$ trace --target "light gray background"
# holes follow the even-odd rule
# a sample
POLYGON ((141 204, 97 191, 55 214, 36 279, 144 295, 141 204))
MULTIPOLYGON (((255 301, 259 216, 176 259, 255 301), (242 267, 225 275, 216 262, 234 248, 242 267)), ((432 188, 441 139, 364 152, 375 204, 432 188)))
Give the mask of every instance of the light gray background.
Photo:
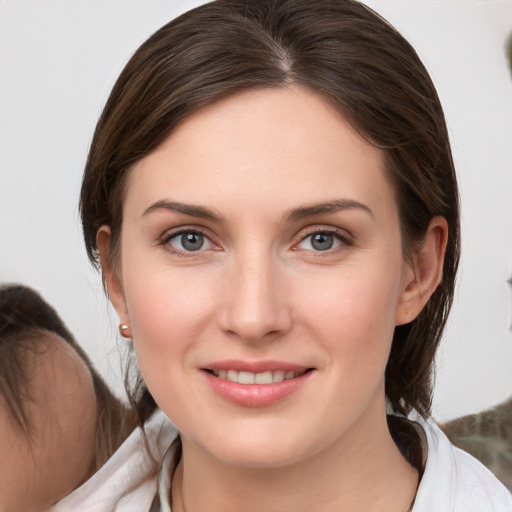
MULTIPOLYGON (((106 304, 99 277, 87 263, 79 228, 77 202, 82 170, 95 123, 116 77, 137 46, 166 21, 202 1, 140 0, 0 0, 0 281, 21 282, 36 288, 56 307, 109 382, 119 393, 121 389, 116 315, 106 304)), ((507 282, 512 270, 512 84, 504 53, 504 41, 512 29, 512 2, 508 0, 368 0, 370 4, 399 29, 416 48, 433 76, 446 111, 463 198, 463 257, 456 302, 439 357, 434 414, 440 421, 486 408, 501 401, 512 392, 511 292, 507 282)))

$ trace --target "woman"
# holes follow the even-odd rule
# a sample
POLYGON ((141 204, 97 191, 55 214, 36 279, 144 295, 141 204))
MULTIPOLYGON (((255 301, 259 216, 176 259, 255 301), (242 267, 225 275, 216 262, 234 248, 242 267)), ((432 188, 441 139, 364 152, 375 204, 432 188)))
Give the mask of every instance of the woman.
MULTIPOLYGON (((101 264, 105 285, 118 314, 122 336, 132 339, 142 378, 136 399, 142 425, 158 405, 180 431, 159 468, 157 497, 149 486, 132 495, 141 510, 201 511, 322 510, 380 511, 511 510, 510 495, 481 465, 452 446, 429 419, 432 364, 451 303, 459 253, 458 193, 446 128, 440 103, 429 76, 411 46, 390 26, 368 8, 354 1, 264 1, 220 0, 193 10, 163 27, 138 49, 119 77, 96 128, 82 185, 81 208, 86 247, 92 262, 101 264), (392 415, 386 416, 386 396, 392 415)), ((108 510, 130 510, 122 489, 108 510)), ((158 420, 168 434, 170 427, 157 415, 158 420)))
POLYGON ((87 480, 116 450, 134 426, 126 408, 115 398, 94 369, 88 357, 77 343, 56 312, 39 294, 26 286, 12 284, 0 286, 0 430, 2 434, 0 442, 0 510, 12 512, 45 510, 87 480))

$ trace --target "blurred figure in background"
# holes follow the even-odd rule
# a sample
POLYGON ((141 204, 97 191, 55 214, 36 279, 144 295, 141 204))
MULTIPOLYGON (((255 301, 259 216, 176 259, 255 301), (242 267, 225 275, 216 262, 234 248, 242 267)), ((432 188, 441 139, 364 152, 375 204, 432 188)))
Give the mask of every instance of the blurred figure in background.
POLYGON ((3 285, 0 292, 0 511, 8 512, 44 510, 66 495, 90 477, 115 451, 133 428, 133 422, 127 408, 113 395, 93 367, 89 359, 55 311, 38 293, 22 285, 3 285))
MULTIPOLYGON (((441 426, 444 431, 452 442, 478 459, 483 463, 512 491, 512 396, 509 399, 495 407, 477 414, 468 415, 451 421, 441 426)), ((510 72, 512 73, 512 34, 510 34, 505 44, 505 51, 510 72)), ((507 282, 512 287, 512 276, 507 282)))
POLYGON ((512 397, 503 403, 487 411, 458 418, 445 424, 441 427, 452 443, 466 451, 478 459, 484 464, 512 491, 512 397))

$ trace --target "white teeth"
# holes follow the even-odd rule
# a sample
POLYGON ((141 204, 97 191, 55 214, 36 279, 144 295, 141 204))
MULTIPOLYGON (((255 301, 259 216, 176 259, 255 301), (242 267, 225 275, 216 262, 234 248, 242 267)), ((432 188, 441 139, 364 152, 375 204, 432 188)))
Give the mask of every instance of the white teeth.
POLYGON ((255 375, 255 380, 254 380, 256 384, 270 384, 274 382, 273 376, 272 372, 268 371, 268 372, 259 373, 255 375))
POLYGON ((256 373, 244 371, 228 370, 212 370, 213 375, 221 379, 230 381, 235 383, 246 384, 271 384, 294 378, 302 375, 304 371, 300 372, 279 370, 256 373))
POLYGON ((227 372, 226 379, 229 381, 237 383, 238 381, 238 376, 239 372, 235 370, 228 370, 227 372))
POLYGON ((240 371, 238 377, 238 382, 241 384, 254 384, 256 375, 255 374, 250 372, 240 371))
POLYGON ((285 376, 285 371, 281 370, 276 370, 278 371, 273 372, 273 378, 274 382, 280 382, 284 380, 285 376))

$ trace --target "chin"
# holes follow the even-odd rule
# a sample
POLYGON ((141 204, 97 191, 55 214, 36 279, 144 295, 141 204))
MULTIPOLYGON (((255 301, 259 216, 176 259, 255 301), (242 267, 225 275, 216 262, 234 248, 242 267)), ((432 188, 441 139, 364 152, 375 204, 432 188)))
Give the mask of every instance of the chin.
POLYGON ((283 467, 296 463, 301 458, 296 450, 281 449, 284 447, 277 448, 273 443, 266 442, 266 446, 243 446, 238 444, 228 447, 224 450, 217 450, 217 458, 223 461, 225 465, 248 469, 267 469, 283 467))
POLYGON ((220 432, 216 435, 211 432, 205 444, 201 443, 201 448, 214 458, 221 461, 225 464, 231 466, 250 469, 261 468, 274 468, 281 467, 296 463, 302 458, 307 456, 307 452, 315 451, 311 445, 311 438, 309 441, 298 432, 294 434, 289 428, 285 431, 281 429, 257 428, 249 428, 233 429, 228 432, 220 432))

